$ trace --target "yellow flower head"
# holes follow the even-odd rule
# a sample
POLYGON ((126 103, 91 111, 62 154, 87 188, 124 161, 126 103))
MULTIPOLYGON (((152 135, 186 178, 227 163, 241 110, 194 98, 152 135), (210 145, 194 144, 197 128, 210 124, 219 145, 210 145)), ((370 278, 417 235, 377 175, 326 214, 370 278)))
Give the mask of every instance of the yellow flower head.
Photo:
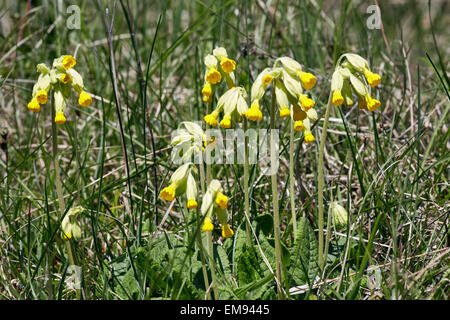
POLYGON ((172 184, 167 187, 164 188, 160 193, 161 200, 162 199, 166 201, 173 201, 175 197, 176 187, 172 184))
POLYGON ((85 107, 89 106, 92 102, 92 98, 87 92, 83 91, 82 91, 79 96, 79 97, 78 101, 81 106, 85 107))
POLYGON ((307 90, 311 89, 315 86, 316 82, 316 78, 313 74, 306 72, 302 72, 301 70, 298 74, 301 81, 303 87, 307 90))
POLYGON ((304 126, 303 121, 299 120, 294 122, 294 127, 295 131, 299 131, 298 132, 303 130, 304 128, 304 126))
POLYGON ((203 96, 210 97, 212 94, 212 88, 210 84, 209 83, 205 83, 204 87, 202 89, 202 94, 203 96))
POLYGON ((207 115, 204 117, 204 121, 210 125, 210 126, 215 127, 217 125, 217 121, 218 113, 216 112, 212 112, 212 113, 207 115))
POLYGON ((41 90, 37 93, 36 97, 37 101, 41 104, 45 104, 47 103, 48 95, 47 97, 47 92, 45 90, 41 90))
POLYGON ((64 55, 63 58, 62 63, 63 67, 67 70, 71 69, 76 64, 76 60, 73 56, 69 55, 64 55))
POLYGON ((213 227, 212 221, 210 217, 205 217, 204 222, 202 227, 202 231, 204 232, 209 231, 213 231, 214 229, 214 225, 213 227))
POLYGON ((214 67, 210 67, 206 75, 206 81, 212 84, 215 84, 220 82, 222 77, 221 76, 220 72, 214 67))
POLYGON ((55 123, 58 124, 64 124, 66 121, 66 119, 63 112, 62 111, 58 111, 55 116, 55 123))
POLYGON ((189 199, 187 203, 187 208, 189 209, 193 209, 197 208, 198 204, 196 200, 194 199, 189 199))
POLYGON ((272 75, 268 74, 266 74, 265 76, 264 74, 262 81, 265 86, 266 86, 271 83, 273 78, 272 75))
POLYGON ((341 90, 334 90, 333 92, 332 101, 333 105, 337 106, 341 105, 344 101, 344 99, 340 91, 341 90))
POLYGON ((60 78, 61 82, 64 84, 66 84, 70 82, 71 80, 71 79, 70 75, 66 74, 62 74, 60 78))
POLYGON ((227 129, 231 127, 231 115, 229 114, 225 114, 223 119, 220 121, 219 126, 223 128, 227 128, 227 129))
POLYGON ((218 206, 222 209, 226 209, 228 204, 228 197, 223 194, 222 192, 218 192, 215 201, 218 206))
POLYGON ((311 132, 306 132, 305 134, 304 141, 307 143, 311 143, 315 141, 315 138, 311 132))
POLYGON ((309 109, 313 108, 315 104, 314 100, 303 94, 299 96, 299 99, 300 103, 304 111, 308 111, 309 109))
POLYGON ((371 71, 366 69, 364 72, 365 78, 366 76, 367 81, 371 87, 375 87, 376 86, 381 82, 381 78, 380 75, 377 74, 372 72, 371 71))
POLYGON ((369 95, 367 95, 365 99, 366 100, 366 104, 367 108, 369 111, 373 111, 377 110, 380 106, 382 104, 378 100, 373 98, 369 95))
POLYGON ((39 112, 40 110, 40 105, 37 99, 35 98, 33 98, 28 104, 28 110, 32 111, 33 112, 39 112))
POLYGON ((262 119, 262 113, 260 110, 260 106, 258 100, 255 100, 247 111, 245 115, 249 120, 254 121, 261 121, 262 119))
POLYGON ((224 238, 228 238, 233 236, 234 234, 233 230, 232 230, 228 224, 223 224, 222 227, 222 237, 224 238))
POLYGON ((221 62, 220 61, 220 65, 223 71, 227 73, 230 73, 234 71, 236 66, 236 62, 234 60, 227 58, 223 58, 221 62))
POLYGON ((288 107, 282 107, 284 108, 280 109, 280 117, 282 118, 289 117, 290 115, 290 111, 288 107))

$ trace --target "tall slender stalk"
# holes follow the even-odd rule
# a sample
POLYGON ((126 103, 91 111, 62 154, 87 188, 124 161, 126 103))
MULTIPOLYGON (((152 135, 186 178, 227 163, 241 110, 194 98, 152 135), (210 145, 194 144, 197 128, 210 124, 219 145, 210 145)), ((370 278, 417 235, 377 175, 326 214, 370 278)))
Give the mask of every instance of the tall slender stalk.
POLYGON ((208 252, 209 254, 209 261, 211 272, 212 286, 214 294, 214 298, 217 300, 219 296, 218 295, 217 285, 216 278, 215 269, 215 265, 213 251, 212 231, 207 231, 208 252))
POLYGON ((273 207, 274 233, 275 243, 276 265, 277 289, 278 299, 284 299, 282 284, 283 281, 282 276, 281 246, 280 241, 280 224, 278 202, 277 174, 274 167, 276 160, 274 140, 272 136, 273 132, 275 128, 275 113, 276 105, 275 88, 273 85, 272 92, 271 115, 270 127, 271 129, 270 135, 271 147, 271 169, 275 170, 271 176, 273 207))
POLYGON ((324 266, 324 255, 323 222, 323 213, 324 209, 323 204, 323 188, 324 184, 323 169, 323 162, 325 143, 327 131, 327 126, 329 118, 331 108, 332 104, 332 91, 330 94, 328 101, 324 120, 321 137, 319 150, 318 173, 318 204, 319 208, 318 217, 318 235, 319 245, 318 243, 319 265, 320 268, 323 272, 324 266))
POLYGON ((251 231, 250 221, 249 198, 249 192, 248 188, 249 176, 249 172, 248 149, 248 136, 246 135, 248 128, 248 122, 247 118, 244 118, 244 124, 243 122, 245 138, 244 155, 244 203, 246 219, 246 225, 247 243, 250 247, 251 243, 251 231))
POLYGON ((290 137, 289 160, 289 174, 290 188, 289 190, 291 206, 291 223, 292 221, 294 240, 295 240, 297 236, 297 222, 296 215, 295 198, 294 194, 295 190, 294 167, 294 123, 291 119, 290 122, 290 137))
MULTIPOLYGON (((64 199, 62 190, 62 186, 60 176, 60 171, 58 159, 57 129, 56 124, 54 121, 55 115, 55 111, 52 102, 52 108, 51 106, 52 114, 52 120, 51 118, 52 126, 52 140, 53 162, 55 174, 55 182, 57 193, 60 212, 60 217, 64 216, 65 208, 64 199)), ((66 245, 69 259, 71 265, 75 265, 75 262, 70 242, 70 240, 66 240, 68 241, 64 241, 66 245)))
MULTIPOLYGON (((196 211, 197 227, 198 228, 197 233, 197 240, 199 248, 199 252, 202 265, 202 270, 205 286, 205 290, 208 290, 209 286, 209 281, 206 266, 205 258, 203 250, 204 249, 202 241, 201 232, 201 224, 200 211, 197 207, 196 211)), ((205 176, 203 158, 203 154, 200 152, 201 161, 199 165, 200 177, 200 182, 202 194, 203 196, 205 193, 205 176)), ((209 291, 207 293, 207 299, 211 301, 211 295, 209 291)))

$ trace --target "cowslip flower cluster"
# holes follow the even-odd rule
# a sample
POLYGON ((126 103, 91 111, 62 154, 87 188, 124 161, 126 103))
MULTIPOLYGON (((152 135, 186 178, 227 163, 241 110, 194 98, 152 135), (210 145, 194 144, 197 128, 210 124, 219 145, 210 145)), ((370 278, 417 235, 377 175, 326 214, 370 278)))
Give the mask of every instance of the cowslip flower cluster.
POLYGON ((213 178, 210 183, 204 196, 202 200, 201 213, 205 216, 204 221, 202 228, 202 231, 214 231, 214 226, 212 222, 212 217, 214 213, 216 215, 222 227, 222 234, 223 238, 233 237, 234 233, 230 227, 227 220, 228 216, 227 208, 228 204, 228 197, 223 194, 223 190, 221 185, 219 181, 213 178))
POLYGON ((301 65, 293 59, 288 57, 281 57, 276 59, 273 68, 266 68, 258 75, 252 86, 251 93, 251 105, 246 114, 248 119, 254 121, 262 119, 262 114, 259 103, 265 92, 268 85, 273 83, 276 100, 279 110, 279 114, 281 118, 291 117, 294 122, 294 129, 297 131, 304 131, 305 142, 312 143, 315 139, 311 131, 311 125, 310 120, 317 121, 317 113, 313 108, 315 104, 314 100, 304 93, 303 89, 308 90, 313 88, 316 84, 316 80, 315 76, 308 72, 304 72, 301 65))
POLYGON ((204 62, 206 69, 204 79, 204 84, 202 89, 203 101, 206 102, 212 102, 212 98, 213 90, 216 85, 220 84, 224 78, 229 88, 235 87, 235 79, 233 71, 235 70, 236 64, 234 60, 229 58, 226 49, 222 47, 218 47, 213 50, 213 55, 209 54, 205 57, 204 62))
POLYGON ((360 109, 366 108, 370 111, 374 111, 380 107, 381 103, 370 95, 369 86, 373 88, 381 82, 381 78, 378 74, 374 73, 369 69, 367 61, 363 58, 356 54, 344 54, 339 59, 335 70, 332 76, 331 84, 332 100, 333 105, 338 106, 344 103, 348 106, 353 104, 352 91, 358 96, 358 105, 360 109))
POLYGON ((73 68, 77 62, 74 57, 70 55, 63 55, 53 61, 51 69, 42 63, 37 65, 37 70, 39 74, 38 80, 33 87, 32 98, 28 105, 28 109, 33 112, 40 112, 40 105, 46 104, 48 100, 49 92, 53 91, 55 107, 55 117, 54 121, 58 124, 63 124, 67 121, 64 114, 66 107, 66 101, 70 96, 72 87, 78 94, 78 102, 81 106, 86 107, 92 103, 92 98, 85 90, 82 76, 73 68))
POLYGON ((187 199, 187 209, 194 209, 198 207, 197 198, 198 193, 197 184, 194 175, 196 169, 193 163, 189 162, 180 166, 172 175, 169 181, 169 186, 165 187, 160 193, 160 198, 167 201, 173 201, 175 198, 175 196, 180 196, 184 194, 187 199))
POLYGON ((224 114, 219 124, 222 128, 230 128, 232 120, 235 122, 239 122, 242 116, 244 116, 248 109, 247 100, 247 95, 246 90, 242 87, 233 87, 225 92, 219 99, 216 108, 209 114, 204 117, 205 122, 214 127, 217 125, 217 119, 222 110, 224 114))
POLYGON ((172 161, 176 162, 180 160, 183 164, 192 160, 192 156, 196 154, 200 154, 204 149, 203 145, 207 145, 206 136, 202 128, 197 124, 193 122, 187 121, 182 121, 179 126, 175 133, 172 137, 171 144, 174 148, 172 150, 172 161))

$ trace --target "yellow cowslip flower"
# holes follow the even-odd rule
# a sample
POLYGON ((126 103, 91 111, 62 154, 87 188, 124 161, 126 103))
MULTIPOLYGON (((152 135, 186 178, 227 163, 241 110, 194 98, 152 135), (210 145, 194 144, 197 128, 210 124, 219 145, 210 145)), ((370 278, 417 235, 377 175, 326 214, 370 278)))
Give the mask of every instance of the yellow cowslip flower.
POLYGON ((297 121, 295 121, 294 124, 294 130, 297 131, 301 131, 305 128, 304 127, 303 121, 299 120, 297 121))
POLYGON ((252 121, 261 121, 262 119, 262 113, 260 109, 259 101, 258 100, 254 100, 256 101, 253 101, 250 107, 245 114, 246 118, 252 121))
POLYGON ((216 110, 215 110, 210 114, 209 114, 204 117, 204 121, 210 125, 210 126, 215 127, 217 124, 217 119, 219 115, 219 112, 216 110))
POLYGON ((164 188, 160 193, 160 198, 166 201, 173 201, 175 197, 176 189, 176 185, 173 183, 167 187, 164 188))
POLYGON ((204 222, 202 227, 202 231, 204 232, 209 231, 213 231, 214 229, 214 225, 213 227, 212 221, 210 217, 205 217, 204 222))
POLYGON ((219 122, 220 127, 224 128, 228 128, 227 129, 231 127, 231 115, 229 114, 225 114, 223 118, 220 122, 220 124, 219 122))
POLYGON ((288 94, 286 89, 284 85, 281 81, 277 80, 275 80, 275 91, 276 101, 280 111, 280 117, 289 117, 290 113, 290 104, 288 94))
MULTIPOLYGON (((193 186, 188 186, 188 179, 192 183, 190 176, 192 170, 191 166, 192 162, 187 162, 179 167, 172 175, 169 181, 169 186, 165 187, 160 193, 160 198, 167 201, 173 201, 176 195, 185 192, 190 188, 188 199, 195 199, 196 197, 196 186, 192 187, 193 186), (190 190, 194 188, 195 190, 190 190)), ((193 183, 195 184, 195 181, 192 176, 193 183)))
POLYGON ((381 78, 380 75, 377 74, 372 72, 371 71, 366 69, 365 71, 364 69, 364 74, 366 78, 367 81, 371 87, 375 87, 376 86, 381 82, 381 78))
POLYGON ((301 71, 297 73, 301 81, 303 87, 307 90, 311 89, 315 86, 316 82, 316 78, 313 74, 306 72, 301 71))
POLYGON ((211 67, 208 71, 205 78, 206 80, 207 81, 212 84, 215 84, 220 82, 222 77, 221 76, 220 72, 214 67, 211 67))
POLYGON ((280 109, 279 114, 280 112, 280 117, 282 118, 289 117, 290 115, 290 111, 288 107, 282 107, 284 108, 280 109))
POLYGON ((218 192, 216 196, 216 200, 215 201, 218 206, 222 209, 226 209, 228 204, 228 197, 223 194, 222 192, 218 192))
POLYGON ((336 201, 335 201, 330 204, 330 212, 331 214, 336 227, 340 228, 346 226, 347 226, 348 218, 348 214, 344 207, 343 207, 336 201))
POLYGON ((46 104, 48 99, 47 92, 46 90, 41 90, 37 93, 36 98, 36 99, 39 103, 40 104, 46 104))
POLYGON ((273 78, 271 74, 267 74, 263 76, 262 81, 265 86, 269 85, 272 82, 273 78))
POLYGON ((314 138, 313 134, 309 131, 305 133, 304 140, 307 143, 311 143, 315 141, 315 136, 314 138))
POLYGON ((220 120, 220 126, 224 128, 231 128, 231 122, 232 116, 235 120, 239 118, 237 117, 245 116, 248 109, 247 101, 247 94, 244 88, 240 87, 233 87, 225 92, 219 99, 216 108, 211 115, 204 116, 204 120, 208 123, 214 123, 218 115, 223 109, 224 115, 221 122, 220 120))
POLYGON ((213 50, 213 54, 220 62, 221 69, 227 74, 229 74, 233 72, 236 66, 236 62, 228 57, 228 55, 226 49, 222 47, 218 47, 213 50))
POLYGON ((64 124, 66 121, 66 119, 64 115, 63 111, 58 111, 55 116, 55 120, 54 118, 55 123, 60 124, 64 124))
POLYGON ((372 72, 369 67, 367 61, 357 54, 348 53, 343 55, 340 59, 340 60, 345 58, 345 61, 341 64, 345 66, 347 62, 352 68, 353 68, 359 72, 363 73, 365 76, 367 81, 371 87, 374 87, 378 85, 381 81, 381 77, 377 74, 372 72))
POLYGON ((226 223, 222 225, 222 237, 224 238, 228 238, 233 236, 234 234, 233 230, 230 227, 227 223, 226 223))
POLYGON ((76 64, 76 60, 73 56, 69 55, 65 55, 64 57, 63 55, 63 59, 62 63, 63 67, 67 70, 71 69, 76 64))
POLYGON ((37 99, 35 98, 33 98, 28 104, 28 110, 32 111, 33 112, 39 112, 40 110, 40 105, 37 99))
POLYGON ((81 236, 81 229, 76 220, 76 216, 83 212, 84 208, 80 206, 70 208, 61 223, 62 235, 62 236, 64 240, 68 240, 72 238, 76 240, 77 240, 82 237, 81 236))
POLYGON ((212 88, 210 83, 206 81, 202 89, 202 95, 204 96, 203 99, 205 102, 207 102, 211 96, 212 94, 212 88), (205 100, 205 96, 206 97, 206 101, 205 100))
POLYGON ((227 222, 227 218, 228 214, 226 209, 228 202, 228 197, 222 193, 223 190, 219 181, 214 179, 213 179, 208 186, 206 193, 204 194, 201 208, 201 212, 205 217, 204 222, 202 227, 202 231, 212 231, 214 227, 211 220, 212 215, 215 213, 219 221, 222 226, 222 236, 226 238, 233 236, 234 233, 231 229, 227 222))
POLYGON ((381 104, 379 100, 372 98, 368 93, 365 97, 366 104, 367 108, 369 111, 373 111, 377 110, 380 106, 381 104))
POLYGON ((79 96, 79 97, 78 101, 81 106, 85 107, 89 106, 92 102, 92 98, 87 92, 83 91, 82 91, 79 96))
POLYGON ((71 80, 71 79, 70 75, 66 74, 62 74, 60 77, 61 82, 64 84, 66 84, 70 82, 71 80))
POLYGON ((315 104, 314 100, 303 94, 301 94, 299 98, 299 101, 304 111, 308 111, 309 109, 313 108, 315 104))
POLYGON ((344 101, 344 99, 342 95, 340 90, 334 90, 333 92, 332 101, 333 105, 337 106, 341 105, 344 101))
POLYGON ((189 199, 187 203, 187 208, 189 209, 193 209, 197 208, 198 205, 196 200, 194 199, 189 199))

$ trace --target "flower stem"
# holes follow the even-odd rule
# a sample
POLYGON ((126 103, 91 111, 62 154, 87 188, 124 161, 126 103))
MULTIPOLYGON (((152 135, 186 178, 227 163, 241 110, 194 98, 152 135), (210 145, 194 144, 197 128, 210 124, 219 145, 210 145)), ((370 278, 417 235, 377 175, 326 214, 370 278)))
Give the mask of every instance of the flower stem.
MULTIPOLYGON (((250 221, 249 198, 249 192, 248 188, 249 176, 249 172, 248 149, 248 137, 249 136, 245 135, 245 143, 244 152, 245 152, 244 159, 245 157, 244 164, 244 202, 246 219, 246 223, 247 245, 251 247, 251 230, 250 221)), ((248 127, 248 122, 247 118, 244 118, 244 134, 247 133, 248 127)))
POLYGON ((319 268, 323 271, 324 267, 324 263, 323 256, 324 252, 323 225, 323 214, 324 210, 323 201, 323 190, 324 184, 323 169, 324 165, 323 162, 325 143, 327 131, 327 126, 329 118, 331 108, 332 104, 332 93, 330 92, 322 130, 319 151, 318 174, 318 204, 319 208, 318 217, 318 238, 319 242, 318 246, 319 260, 319 268))
MULTIPOLYGON (((204 249, 202 241, 201 230, 201 223, 200 212, 199 208, 196 209, 197 229, 198 227, 197 234, 197 240, 199 248, 199 252, 202 265, 202 270, 204 281, 205 286, 205 290, 208 290, 209 286, 209 281, 206 266, 205 260, 204 249)), ((205 176, 203 158, 203 154, 200 152, 201 161, 199 165, 200 177, 200 182, 202 194, 203 196, 205 193, 205 176)), ((211 295, 209 291, 207 293, 207 299, 211 301, 211 295)))
POLYGON ((214 297, 216 300, 219 299, 217 287, 215 269, 215 265, 213 251, 212 232, 213 231, 207 231, 207 237, 209 256, 209 261, 211 272, 212 286, 214 294, 214 297))
POLYGON ((276 106, 275 103, 276 101, 274 85, 272 91, 271 115, 270 124, 271 131, 270 133, 271 149, 270 147, 271 159, 271 168, 272 172, 271 179, 272 190, 273 206, 274 232, 275 244, 276 266, 277 290, 278 297, 280 300, 284 298, 282 284, 283 281, 282 276, 281 246, 280 241, 280 224, 278 204, 277 172, 275 169, 276 158, 274 140, 273 135, 275 127, 275 110, 276 106))
POLYGON ((294 164, 294 122, 290 120, 290 138, 289 161, 289 175, 290 187, 289 194, 290 192, 291 210, 291 215, 293 230, 294 240, 296 239, 297 235, 297 229, 296 212, 295 201, 295 197, 294 193, 295 191, 294 164))
MULTIPOLYGON (((59 205, 60 211, 60 217, 64 216, 65 211, 65 207, 61 181, 60 176, 60 171, 58 159, 57 129, 56 124, 54 121, 55 115, 55 111, 52 106, 52 141, 53 161, 55 173, 55 181, 58 198, 59 205)), ((69 260, 72 265, 76 265, 75 262, 70 242, 70 240, 66 240, 65 242, 67 249, 69 260)))

